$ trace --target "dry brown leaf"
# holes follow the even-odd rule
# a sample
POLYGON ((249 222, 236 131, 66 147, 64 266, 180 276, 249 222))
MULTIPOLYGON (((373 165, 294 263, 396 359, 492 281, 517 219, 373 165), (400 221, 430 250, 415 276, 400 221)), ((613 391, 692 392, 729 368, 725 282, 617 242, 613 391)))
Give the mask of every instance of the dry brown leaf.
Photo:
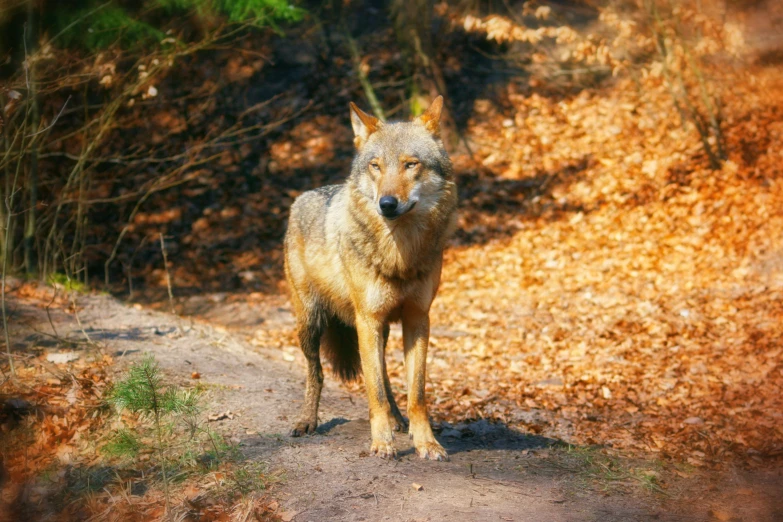
POLYGON ((285 511, 281 513, 280 512, 279 516, 282 521, 283 522, 291 522, 298 513, 297 511, 285 511))
POLYGON ((719 509, 713 509, 709 511, 709 515, 715 519, 724 522, 728 521, 732 519, 732 514, 727 511, 719 509))

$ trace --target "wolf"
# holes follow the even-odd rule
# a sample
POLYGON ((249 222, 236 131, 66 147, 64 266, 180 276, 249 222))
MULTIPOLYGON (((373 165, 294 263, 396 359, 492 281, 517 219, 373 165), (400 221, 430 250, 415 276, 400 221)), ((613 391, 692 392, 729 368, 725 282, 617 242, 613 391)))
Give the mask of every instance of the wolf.
POLYGON ((345 380, 355 379, 362 371, 368 399, 373 454, 392 460, 397 457, 392 435, 408 425, 395 402, 386 369, 385 354, 390 322, 401 321, 408 394, 409 434, 419 457, 434 460, 448 460, 448 454, 433 436, 425 397, 426 359, 430 327, 429 310, 439 288, 444 246, 455 229, 458 197, 452 165, 438 133, 443 100, 439 95, 422 115, 408 122, 384 123, 349 103, 356 152, 350 174, 344 184, 326 186, 303 193, 292 204, 285 240, 285 272, 295 313, 298 339, 308 365, 302 413, 291 432, 294 437, 314 432, 318 424, 317 412, 323 383, 321 354, 330 362, 336 375, 345 380))

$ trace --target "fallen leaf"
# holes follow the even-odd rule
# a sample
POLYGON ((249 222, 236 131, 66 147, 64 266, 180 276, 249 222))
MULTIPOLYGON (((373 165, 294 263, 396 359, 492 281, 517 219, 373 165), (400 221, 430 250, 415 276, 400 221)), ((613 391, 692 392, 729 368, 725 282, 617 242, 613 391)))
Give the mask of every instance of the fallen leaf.
POLYGON ((299 513, 295 511, 286 511, 279 514, 280 518, 283 522, 290 522, 294 519, 293 518, 299 513))
POLYGON ((201 491, 197 486, 193 485, 189 485, 185 488, 184 493, 187 499, 188 498, 193 498, 199 495, 201 491))
POLYGON ((80 356, 78 353, 71 351, 69 352, 59 352, 51 353, 47 354, 46 359, 48 361, 55 364, 63 364, 77 360, 80 356))
POLYGON ((723 510, 718 509, 710 510, 709 515, 715 519, 724 522, 728 521, 732 519, 732 515, 728 512, 723 510))

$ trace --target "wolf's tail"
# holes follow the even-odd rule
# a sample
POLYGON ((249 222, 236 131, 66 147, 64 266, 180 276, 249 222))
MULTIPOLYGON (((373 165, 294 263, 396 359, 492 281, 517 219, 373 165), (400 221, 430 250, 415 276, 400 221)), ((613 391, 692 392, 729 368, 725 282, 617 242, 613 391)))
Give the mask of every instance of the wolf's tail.
POLYGON ((321 354, 331 363, 334 374, 342 380, 347 382, 355 380, 361 370, 361 365, 358 342, 357 330, 336 318, 330 318, 321 340, 321 354))

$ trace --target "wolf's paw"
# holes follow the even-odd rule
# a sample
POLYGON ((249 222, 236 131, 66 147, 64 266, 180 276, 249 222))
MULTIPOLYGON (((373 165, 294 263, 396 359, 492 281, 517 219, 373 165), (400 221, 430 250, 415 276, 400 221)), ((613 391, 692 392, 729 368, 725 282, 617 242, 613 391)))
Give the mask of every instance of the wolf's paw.
POLYGON ((379 441, 373 441, 371 447, 371 452, 375 454, 384 459, 396 460, 397 457, 397 453, 395 448, 391 442, 379 441))
POLYGON ((425 459, 441 461, 448 461, 449 459, 447 452, 439 443, 434 440, 415 445, 416 452, 419 457, 425 459))
POLYGON ((292 437, 299 437, 306 434, 311 434, 315 433, 317 426, 317 421, 298 421, 291 430, 290 435, 292 437))

